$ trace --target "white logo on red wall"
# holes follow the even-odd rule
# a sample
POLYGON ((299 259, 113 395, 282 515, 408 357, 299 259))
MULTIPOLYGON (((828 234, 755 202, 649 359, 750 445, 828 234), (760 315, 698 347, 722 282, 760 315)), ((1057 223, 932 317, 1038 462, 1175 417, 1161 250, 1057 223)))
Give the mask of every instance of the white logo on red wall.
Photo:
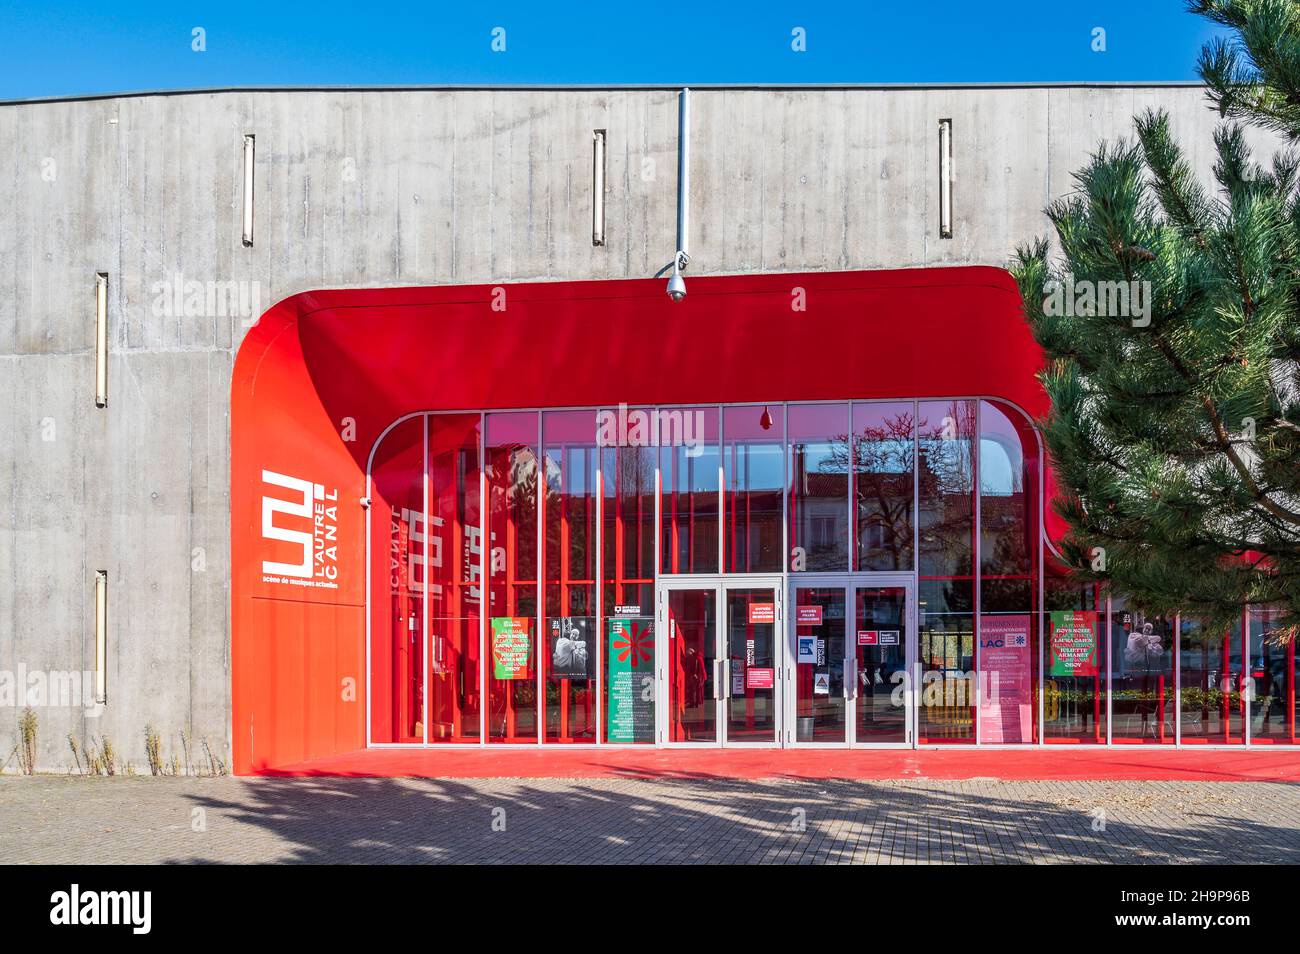
POLYGON ((263 469, 262 483, 292 491, 297 498, 287 499, 262 494, 262 538, 298 546, 300 555, 298 562, 280 562, 264 559, 262 563, 262 582, 334 589, 338 589, 338 490, 334 489, 327 492, 323 485, 263 469))

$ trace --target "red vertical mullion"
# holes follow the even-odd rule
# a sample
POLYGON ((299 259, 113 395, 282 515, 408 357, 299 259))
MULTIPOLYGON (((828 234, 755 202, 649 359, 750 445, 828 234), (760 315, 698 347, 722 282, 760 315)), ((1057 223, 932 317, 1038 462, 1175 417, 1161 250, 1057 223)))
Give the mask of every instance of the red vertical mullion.
POLYGON ((687 485, 688 529, 687 533, 688 547, 687 572, 694 572, 696 566, 695 549, 697 543, 696 526, 697 503, 694 485, 695 464, 687 455, 687 485))
MULTIPOLYGON (((1247 678, 1253 678, 1249 642, 1250 632, 1249 609, 1248 605, 1243 605, 1241 613, 1241 660, 1238 680, 1239 704, 1242 726, 1241 732, 1242 736, 1241 741, 1245 745, 1249 730, 1249 704, 1245 691, 1247 678)), ((1257 693, 1251 692, 1252 697, 1257 693)))
MULTIPOLYGON (((398 621, 399 633, 396 673, 397 689, 393 699, 394 727, 396 731, 396 741, 406 741, 411 734, 407 727, 410 707, 410 661, 412 601, 410 593, 410 563, 412 542, 409 521, 407 521, 402 533, 401 546, 402 564, 399 570, 398 607, 400 616, 398 621)), ((399 510, 399 529, 402 524, 399 510)))
MULTIPOLYGON (((537 570, 538 585, 537 600, 539 627, 535 647, 536 673, 533 681, 537 695, 535 708, 541 739, 545 740, 549 732, 549 713, 547 703, 547 689, 549 653, 542 650, 544 640, 549 644, 548 586, 552 583, 549 577, 550 555, 549 522, 550 518, 548 505, 549 483, 547 476, 547 449, 544 442, 537 449, 537 500, 538 539, 537 570)), ((564 586, 563 573, 556 582, 562 593, 564 586)), ((563 446, 560 447, 561 473, 563 462, 563 446)), ((563 506, 559 512, 563 519, 563 506)))
MULTIPOLYGON (((645 513, 646 486, 642 481, 645 476, 638 466, 637 471, 637 523, 636 536, 637 554, 636 558, 637 580, 641 580, 648 576, 652 578, 659 572, 659 567, 651 567, 648 574, 642 564, 642 557, 645 552, 645 513)), ((627 594, 623 589, 623 583, 620 579, 619 599, 620 603, 627 599, 627 594)), ((654 477, 651 473, 650 493, 654 494, 654 477)), ((641 603, 641 592, 637 592, 637 604, 641 603)), ((654 545, 650 546, 650 553, 654 553, 654 545)), ((653 533, 660 533, 657 525, 653 533)), ((660 462, 655 458, 655 465, 660 462)))
MULTIPOLYGON (((736 539, 737 525, 736 516, 737 498, 740 492, 740 486, 736 478, 738 467, 738 445, 731 444, 731 483, 735 486, 729 487, 724 484, 723 491, 730 517, 728 530, 731 535, 729 553, 719 561, 720 571, 727 571, 726 558, 731 560, 730 571, 736 572, 736 559, 737 543, 736 539)), ((727 535, 723 534, 723 539, 727 540, 727 535)), ((724 454, 726 449, 724 445, 724 454)))
MULTIPOLYGON (((980 413, 978 404, 969 401, 968 406, 974 410, 971 432, 968 436, 970 451, 972 488, 971 493, 972 512, 971 516, 972 570, 972 660, 976 670, 976 679, 979 680, 979 634, 982 626, 981 617, 983 609, 981 586, 982 561, 979 537, 981 525, 979 471, 980 413)), ((970 709, 972 739, 977 742, 978 711, 975 703, 978 693, 972 693, 970 709)))
MULTIPOLYGON (((570 513, 566 479, 567 469, 572 463, 572 449, 562 445, 560 452, 559 492, 557 496, 560 521, 560 538, 561 614, 566 617, 571 614, 571 585, 570 544, 570 513)), ((564 741, 571 741, 569 724, 570 678, 561 679, 560 708, 560 738, 564 741)), ((539 646, 539 659, 545 656, 549 666, 549 653, 541 654, 539 646)))
MULTIPOLYGON (((750 455, 751 451, 747 448, 745 462, 745 529, 744 538, 746 542, 745 561, 742 571, 749 570, 749 556, 754 550, 753 538, 754 532, 752 516, 753 491, 750 484, 751 459, 750 455)), ((733 568, 736 563, 733 557, 733 568)))
POLYGON ((799 474, 802 466, 803 452, 799 450, 792 454, 791 458, 789 502, 790 513, 788 530, 789 538, 788 552, 782 559, 788 561, 789 555, 798 545, 798 498, 799 474))
POLYGON ((669 566, 672 573, 680 572, 679 520, 678 509, 679 466, 678 456, 673 448, 668 448, 668 455, 671 461, 670 510, 671 514, 670 523, 670 535, 671 549, 669 566))
POLYGON ((623 506, 622 468, 621 449, 617 449, 614 453, 615 464, 614 501, 614 558, 615 606, 625 601, 624 583, 626 572, 624 552, 625 546, 625 518, 623 506))
POLYGON ((1286 655, 1287 677, 1285 683, 1287 687, 1286 697, 1287 729, 1287 737, 1293 745, 1296 739, 1295 697, 1296 693, 1295 678, 1295 644, 1293 640, 1286 644, 1286 655))
POLYGON ((449 658, 454 657, 451 691, 452 705, 452 739, 459 740, 464 737, 464 699, 467 695, 461 688, 461 674, 467 664, 461 636, 463 622, 465 595, 460 581, 461 571, 461 555, 463 551, 465 534, 458 503, 462 482, 460 473, 463 455, 459 449, 449 455, 449 486, 452 497, 450 510, 451 530, 451 553, 444 555, 443 579, 450 590, 450 605, 444 604, 444 611, 451 617, 443 622, 444 629, 457 634, 456 644, 450 647, 449 658))
MULTIPOLYGON (((516 609, 516 596, 514 574, 517 556, 517 528, 514 516, 514 511, 510 504, 508 490, 503 480, 502 505, 505 517, 506 558, 503 576, 505 591, 505 616, 514 617, 516 609)), ((510 740, 516 738, 515 684, 513 680, 505 680, 506 716, 505 739, 510 740)), ((512 464, 514 451, 507 450, 505 456, 508 465, 512 464)), ((507 465, 506 472, 507 479, 512 467, 507 465)))
POLYGON ((547 535, 546 531, 547 511, 547 486, 543 448, 539 445, 533 449, 536 463, 535 490, 537 505, 534 510, 537 526, 533 535, 537 561, 534 580, 537 609, 534 616, 541 624, 534 640, 533 655, 535 671, 531 681, 534 688, 534 742, 539 733, 544 740, 546 732, 545 720, 546 716, 545 694, 547 673, 545 663, 547 654, 541 651, 541 644, 545 636, 545 626, 548 621, 545 596, 547 535))
POLYGON ((1221 716, 1223 723, 1224 744, 1230 743, 1231 738, 1230 726, 1231 718, 1230 695, 1232 683, 1230 670, 1231 634, 1229 629, 1222 634, 1221 673, 1220 679, 1221 695, 1221 716))

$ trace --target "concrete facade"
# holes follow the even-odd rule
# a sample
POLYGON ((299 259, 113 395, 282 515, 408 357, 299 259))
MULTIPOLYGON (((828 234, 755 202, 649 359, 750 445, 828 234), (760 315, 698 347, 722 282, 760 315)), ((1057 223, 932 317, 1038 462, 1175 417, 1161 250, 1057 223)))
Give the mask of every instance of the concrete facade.
MULTIPOLYGON (((667 89, 250 91, 147 95, 0 105, 0 568, 0 672, 12 673, 9 697, 0 679, 0 759, 15 745, 23 694, 11 682, 20 672, 88 671, 94 668, 94 575, 105 568, 109 579, 109 705, 92 719, 77 705, 39 706, 38 766, 59 771, 73 762, 67 739, 111 739, 123 759, 143 768, 145 725, 156 727, 170 756, 185 730, 223 756, 229 751, 229 398, 232 361, 246 327, 277 300, 314 288, 649 277, 670 261, 675 247, 678 93, 667 89), (109 407, 94 406, 95 273, 109 274, 109 407), (592 132, 607 129, 606 244, 593 247, 591 236, 592 132), (244 135, 256 135, 255 242, 241 243, 241 161, 244 135), (175 286, 191 282, 246 293, 245 315, 207 301, 187 309, 175 286)), ((1198 87, 703 89, 692 91, 690 275, 1006 263, 1015 246, 1050 230, 1041 208, 1073 187, 1070 177, 1100 140, 1131 135, 1131 117, 1149 106, 1165 108, 1194 166, 1208 177, 1215 119, 1198 87), (938 122, 952 118, 955 167, 953 239, 938 237, 938 122)))

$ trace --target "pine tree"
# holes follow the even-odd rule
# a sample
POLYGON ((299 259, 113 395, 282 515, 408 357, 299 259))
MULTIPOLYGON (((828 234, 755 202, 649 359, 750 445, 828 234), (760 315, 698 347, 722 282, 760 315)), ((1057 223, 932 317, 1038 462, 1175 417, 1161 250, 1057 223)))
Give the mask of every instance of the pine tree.
POLYGON ((1294 639, 1300 616, 1300 163, 1290 146, 1300 139, 1300 4, 1292 0, 1192 0, 1188 9, 1231 29, 1200 52, 1199 72, 1223 121, 1216 130, 1212 188, 1198 179, 1172 135, 1167 115, 1150 110, 1135 118, 1136 140, 1102 145, 1075 177, 1078 189, 1046 209, 1060 245, 1056 257, 1046 239, 1018 249, 1012 266, 1032 330, 1049 361, 1042 378, 1053 407, 1042 427, 1064 498, 1055 505, 1070 527, 1062 552, 1078 578, 1106 581, 1148 613, 1181 611, 1219 622, 1239 618, 1243 604, 1275 604, 1283 611, 1281 636, 1294 639), (1278 148, 1266 167, 1255 163, 1246 141, 1251 126, 1278 148))

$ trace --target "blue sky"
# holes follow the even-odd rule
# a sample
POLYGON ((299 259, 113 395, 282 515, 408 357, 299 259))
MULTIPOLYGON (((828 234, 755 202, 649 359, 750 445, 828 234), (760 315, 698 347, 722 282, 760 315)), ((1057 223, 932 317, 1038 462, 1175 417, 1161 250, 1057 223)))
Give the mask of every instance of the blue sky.
POLYGON ((526 3, 484 4, 329 3, 298 8, 276 2, 203 4, 140 2, 122 9, 108 2, 25 4, 0 0, 0 99, 162 89, 298 85, 842 83, 1045 82, 1056 81, 1172 81, 1193 79, 1196 53, 1215 28, 1183 10, 1183 0, 993 0, 920 0, 839 4, 752 2, 730 3, 603 3, 591 13, 581 4, 526 3), (806 30, 806 52, 791 50, 793 28, 806 30), (492 51, 492 30, 505 29, 505 52, 492 51), (207 51, 192 51, 193 29, 202 28, 207 51), (1105 30, 1105 52, 1093 52, 1093 29, 1105 30))

